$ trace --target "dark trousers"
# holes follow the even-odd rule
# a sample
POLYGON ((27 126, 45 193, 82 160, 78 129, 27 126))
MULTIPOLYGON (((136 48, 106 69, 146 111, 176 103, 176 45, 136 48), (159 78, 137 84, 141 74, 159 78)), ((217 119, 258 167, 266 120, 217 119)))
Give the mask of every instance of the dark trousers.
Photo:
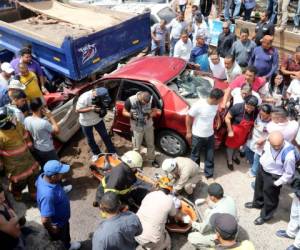
POLYGON ((49 234, 51 238, 51 240, 56 241, 60 240, 61 241, 62 241, 66 249, 69 249, 71 244, 70 245, 71 240, 70 235, 70 226, 68 221, 63 227, 59 227, 59 232, 57 234, 53 234, 49 232, 49 234))
POLYGON ((204 150, 205 158, 205 163, 204 161, 205 167, 204 172, 206 177, 212 177, 214 172, 214 135, 213 135, 209 137, 198 137, 193 135, 192 138, 192 145, 191 154, 190 158, 195 162, 199 164, 200 164, 200 156, 202 149, 204 150))
POLYGON ((101 120, 98 124, 91 126, 81 126, 82 128, 83 134, 84 134, 91 149, 94 155, 97 155, 101 153, 101 151, 98 145, 96 144, 93 132, 93 129, 94 127, 101 137, 109 153, 115 153, 116 151, 114 146, 107 132, 104 122, 101 120))
POLYGON ((212 6, 212 2, 214 1, 210 0, 202 0, 199 2, 201 2, 199 7, 203 16, 206 17, 208 17, 210 14, 212 6))
POLYGON ((260 164, 258 171, 255 182, 255 188, 253 204, 262 207, 260 215, 263 219, 267 220, 271 219, 278 205, 280 192, 282 186, 278 186, 278 187, 274 185, 274 181, 278 180, 281 176, 271 174, 264 171, 261 165, 260 164))
POLYGON ((253 8, 251 9, 244 9, 244 18, 242 18, 246 21, 249 21, 251 18, 251 14, 253 10, 253 8))
POLYGON ((47 151, 47 152, 42 151, 35 149, 33 151, 33 155, 35 158, 39 163, 42 169, 42 173, 43 172, 43 168, 46 163, 50 160, 55 160, 59 161, 59 158, 57 154, 56 150, 47 151))

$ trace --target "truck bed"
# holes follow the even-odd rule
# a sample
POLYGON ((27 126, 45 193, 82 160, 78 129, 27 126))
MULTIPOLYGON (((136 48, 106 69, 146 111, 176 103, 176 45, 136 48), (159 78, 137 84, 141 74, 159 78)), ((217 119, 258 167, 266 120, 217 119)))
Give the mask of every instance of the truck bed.
MULTIPOLYGON (((74 39, 89 35, 96 32, 119 24, 133 17, 134 15, 122 13, 122 12, 111 11, 100 7, 93 8, 87 7, 79 7, 75 5, 68 5, 54 1, 41 1, 43 2, 23 3, 20 4, 27 9, 39 14, 41 15, 19 20, 9 23, 9 26, 23 33, 50 43, 51 44, 60 47, 66 37, 71 37, 74 39), (44 16, 48 20, 42 20, 44 16)), ((3 23, 1 24, 5 26, 7 24, 3 23)))
POLYGON ((118 63, 120 60, 125 59, 137 54, 150 45, 151 40, 150 27, 150 14, 146 13, 141 15, 127 14, 109 10, 99 7, 82 7, 64 4, 54 1, 44 1, 40 2, 28 3, 21 2, 21 7, 17 9, 0 12, 0 46, 16 54, 25 45, 31 45, 35 59, 41 63, 44 67, 60 74, 72 80, 79 81, 98 73, 103 73, 112 66, 118 63))

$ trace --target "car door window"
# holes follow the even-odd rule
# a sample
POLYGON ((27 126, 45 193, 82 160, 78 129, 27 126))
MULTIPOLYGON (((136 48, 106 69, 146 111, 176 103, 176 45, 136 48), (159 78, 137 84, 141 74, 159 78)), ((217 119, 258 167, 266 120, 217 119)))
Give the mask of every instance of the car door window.
POLYGON ((143 91, 147 91, 152 94, 152 95, 155 99, 156 103, 160 106, 161 106, 161 103, 157 94, 150 86, 146 86, 141 83, 137 83, 129 81, 123 81, 122 86, 122 88, 119 94, 119 98, 118 99, 125 102, 128 98, 134 95, 138 92, 143 91))

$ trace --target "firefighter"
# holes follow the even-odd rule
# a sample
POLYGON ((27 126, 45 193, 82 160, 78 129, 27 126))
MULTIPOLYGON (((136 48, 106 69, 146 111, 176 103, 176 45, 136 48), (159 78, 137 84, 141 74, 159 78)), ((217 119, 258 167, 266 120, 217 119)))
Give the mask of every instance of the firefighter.
POLYGON ((132 201, 137 201, 139 194, 132 189, 133 185, 137 180, 136 175, 137 169, 142 167, 143 163, 142 156, 138 152, 134 151, 127 151, 121 158, 122 162, 117 166, 112 168, 110 173, 103 178, 97 190, 96 194, 96 198, 92 206, 99 206, 99 203, 104 193, 109 191, 114 192, 120 196, 121 202, 127 204, 132 201))
POLYGON ((29 151, 29 147, 32 146, 29 135, 22 124, 16 120, 16 119, 7 107, 1 107, 0 110, 0 167, 4 170, 6 175, 10 182, 10 190, 14 196, 16 200, 20 200, 22 191, 28 184, 28 188, 31 198, 35 200, 36 191, 35 184, 35 180, 37 175, 39 171, 39 164, 35 160, 29 151))

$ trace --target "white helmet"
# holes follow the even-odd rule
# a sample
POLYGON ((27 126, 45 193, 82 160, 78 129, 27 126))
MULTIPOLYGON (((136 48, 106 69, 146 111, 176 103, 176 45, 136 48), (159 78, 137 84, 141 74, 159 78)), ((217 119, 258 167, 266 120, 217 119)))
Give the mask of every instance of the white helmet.
POLYGON ((143 160, 141 155, 137 152, 132 150, 133 151, 129 151, 122 155, 121 160, 125 163, 131 168, 141 168, 143 164, 143 160))
POLYGON ((162 164, 162 170, 164 170, 166 172, 170 173, 176 168, 177 164, 176 159, 165 159, 162 164))

